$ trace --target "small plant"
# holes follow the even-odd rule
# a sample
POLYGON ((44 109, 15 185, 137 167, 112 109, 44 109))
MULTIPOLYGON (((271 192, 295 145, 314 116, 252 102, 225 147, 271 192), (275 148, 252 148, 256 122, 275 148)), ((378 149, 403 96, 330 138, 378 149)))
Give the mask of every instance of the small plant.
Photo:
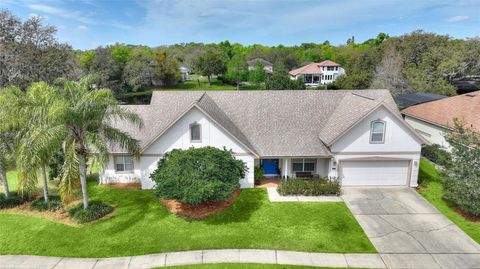
POLYGON ((49 200, 50 201, 46 202, 43 197, 39 198, 35 200, 31 203, 30 208, 36 210, 43 212, 44 211, 55 211, 62 210, 63 206, 61 200, 59 196, 49 196, 49 200))
POLYGON ((31 200, 31 196, 27 195, 19 195, 18 193, 14 192, 10 192, 10 197, 8 198, 2 193, 0 193, 0 209, 3 209, 12 208, 20 205, 31 200))
POLYGON ((308 196, 331 195, 340 195, 340 190, 341 188, 339 179, 333 178, 323 178, 319 179, 305 178, 291 178, 293 179, 282 180, 279 185, 277 189, 281 195, 303 195, 308 196))
POLYGON ((83 204, 80 204, 68 210, 70 218, 74 220, 78 223, 85 223, 100 219, 113 211, 113 207, 100 201, 90 201, 87 209, 83 209, 83 204))
POLYGON ((259 185, 261 180, 263 179, 264 175, 264 171, 262 167, 260 166, 255 166, 254 171, 254 181, 255 185, 259 185))

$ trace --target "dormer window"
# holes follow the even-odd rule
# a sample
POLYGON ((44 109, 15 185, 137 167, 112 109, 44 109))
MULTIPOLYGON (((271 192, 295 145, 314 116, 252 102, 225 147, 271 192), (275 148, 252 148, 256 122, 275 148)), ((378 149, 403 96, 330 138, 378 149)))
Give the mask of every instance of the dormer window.
POLYGON ((201 141, 201 125, 195 122, 195 123, 190 124, 190 136, 191 142, 196 143, 200 143, 201 141))
POLYGON ((371 128, 370 143, 384 143, 385 139, 385 128, 386 124, 385 122, 380 120, 376 120, 371 123, 371 128))

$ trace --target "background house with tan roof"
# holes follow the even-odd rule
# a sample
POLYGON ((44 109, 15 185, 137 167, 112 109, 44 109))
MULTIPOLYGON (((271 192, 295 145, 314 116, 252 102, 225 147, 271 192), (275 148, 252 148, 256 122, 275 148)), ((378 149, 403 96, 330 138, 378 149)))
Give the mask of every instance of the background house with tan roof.
POLYGON ((401 111, 406 121, 415 129, 427 140, 433 144, 438 144, 448 149, 449 147, 448 143, 445 139, 445 135, 451 130, 454 124, 454 119, 458 119, 467 127, 472 128, 480 132, 480 91, 472 92, 425 103, 408 107, 401 111))
POLYGON ((320 85, 325 85, 331 83, 337 79, 339 75, 344 75, 345 71, 341 65, 330 60, 326 60, 319 63, 311 63, 295 69, 291 70, 289 73, 291 79, 303 79, 307 87, 314 87, 320 85))

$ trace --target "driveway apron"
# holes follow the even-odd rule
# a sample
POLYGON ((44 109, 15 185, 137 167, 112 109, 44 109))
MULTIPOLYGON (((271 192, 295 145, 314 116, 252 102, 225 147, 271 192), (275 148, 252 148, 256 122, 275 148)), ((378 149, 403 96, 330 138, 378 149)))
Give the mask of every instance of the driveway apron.
POLYGON ((389 268, 480 268, 480 246, 447 218, 439 212, 414 190, 406 187, 356 188, 344 188, 342 197, 389 268))

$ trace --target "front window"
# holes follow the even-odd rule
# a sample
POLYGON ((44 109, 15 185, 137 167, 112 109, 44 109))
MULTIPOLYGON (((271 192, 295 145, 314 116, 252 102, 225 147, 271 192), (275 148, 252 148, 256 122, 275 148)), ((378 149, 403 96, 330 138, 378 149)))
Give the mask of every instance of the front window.
POLYGON ((305 83, 312 83, 312 75, 310 74, 306 74, 305 77, 305 83))
POLYGON ((371 125, 371 135, 370 142, 373 143, 384 143, 385 135, 385 123, 384 121, 376 120, 378 121, 373 121, 371 125))
POLYGON ((133 157, 131 156, 115 156, 115 167, 117 172, 130 172, 134 170, 134 164, 133 157))
POLYGON ((292 159, 292 171, 295 172, 314 172, 315 170, 315 159, 292 159))
POLYGON ((190 125, 190 134, 191 142, 201 142, 201 125, 197 123, 194 123, 190 125))

